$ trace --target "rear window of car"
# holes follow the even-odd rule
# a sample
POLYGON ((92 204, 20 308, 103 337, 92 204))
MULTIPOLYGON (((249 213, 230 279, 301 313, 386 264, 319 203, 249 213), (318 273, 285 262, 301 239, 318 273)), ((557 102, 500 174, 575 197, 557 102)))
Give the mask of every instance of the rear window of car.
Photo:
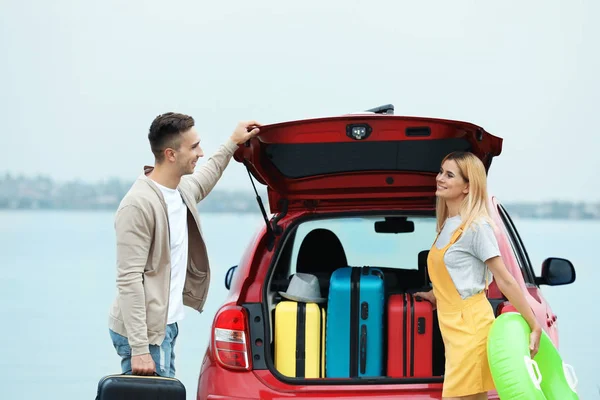
POLYGON ((412 221, 414 225, 414 232, 388 233, 375 232, 375 222, 384 221, 384 217, 357 217, 313 220, 302 223, 298 227, 293 246, 290 269, 292 274, 296 272, 296 263, 300 247, 306 235, 315 229, 327 229, 333 232, 339 239, 344 249, 349 266, 365 266, 400 269, 418 269, 418 252, 425 250, 429 250, 435 238, 435 217, 416 217, 408 217, 408 221, 412 221))

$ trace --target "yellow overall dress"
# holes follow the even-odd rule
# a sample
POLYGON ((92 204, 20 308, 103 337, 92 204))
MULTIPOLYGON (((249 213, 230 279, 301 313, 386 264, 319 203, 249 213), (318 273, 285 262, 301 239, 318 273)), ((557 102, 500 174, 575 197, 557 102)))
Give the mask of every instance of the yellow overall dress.
MULTIPOLYGON (((463 231, 462 224, 453 234, 449 243, 443 249, 438 249, 435 243, 436 239, 428 255, 428 270, 437 304, 437 310, 440 328, 445 348, 445 371, 443 387, 443 397, 460 397, 489 391, 495 389, 488 363, 487 354, 487 339, 489 330, 495 318, 492 307, 487 299, 484 291, 463 300, 457 290, 445 265, 444 256, 449 247, 457 241, 463 231)), ((488 283, 486 270, 486 292, 488 283)))

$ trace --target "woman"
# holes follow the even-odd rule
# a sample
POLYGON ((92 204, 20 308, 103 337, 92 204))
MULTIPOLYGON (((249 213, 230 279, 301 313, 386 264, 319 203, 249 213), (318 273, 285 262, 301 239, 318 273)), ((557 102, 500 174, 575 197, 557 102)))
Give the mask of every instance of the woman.
POLYGON ((443 394, 444 399, 465 399, 474 400, 487 399, 487 391, 495 389, 487 359, 487 337, 495 316, 485 292, 492 274, 500 290, 528 323, 531 329, 530 350, 532 359, 538 351, 541 329, 518 284, 503 264, 487 207, 486 173, 482 162, 470 152, 456 152, 444 157, 437 179, 437 236, 428 255, 428 271, 433 287, 432 291, 414 294, 431 302, 437 310, 440 327, 445 346, 446 358, 443 394))

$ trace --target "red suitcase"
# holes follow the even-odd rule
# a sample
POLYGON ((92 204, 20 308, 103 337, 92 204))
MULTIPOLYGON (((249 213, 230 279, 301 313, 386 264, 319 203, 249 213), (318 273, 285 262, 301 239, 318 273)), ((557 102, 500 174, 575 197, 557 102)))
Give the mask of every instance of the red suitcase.
POLYGON ((416 299, 413 295, 406 293, 391 295, 388 300, 387 313, 388 328, 387 337, 388 341, 387 376, 399 378, 406 377, 433 377, 432 359, 433 337, 433 311, 431 303, 423 299, 416 299))

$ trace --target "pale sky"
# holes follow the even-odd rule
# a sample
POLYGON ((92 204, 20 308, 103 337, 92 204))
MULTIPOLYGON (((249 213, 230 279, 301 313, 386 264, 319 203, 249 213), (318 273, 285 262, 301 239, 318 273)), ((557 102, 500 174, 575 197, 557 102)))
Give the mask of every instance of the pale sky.
MULTIPOLYGON (((490 191, 504 201, 580 200, 600 202, 600 186, 592 178, 598 174, 600 133, 592 114, 600 102, 600 24, 600 1, 386 1, 300 1, 296 2, 258 1, 46 1, 0 0, 0 110, 2 154, 0 173, 46 174, 58 180, 81 179, 95 181, 113 177, 133 180, 153 160, 147 140, 148 127, 155 116, 168 110, 191 114, 195 117, 205 151, 208 155, 227 139, 238 120, 256 119, 264 123, 353 112, 393 102, 397 115, 437 117, 470 121, 505 139, 502 154, 494 161, 489 178, 490 191)), ((245 169, 233 160, 216 189, 252 189, 245 169)))

